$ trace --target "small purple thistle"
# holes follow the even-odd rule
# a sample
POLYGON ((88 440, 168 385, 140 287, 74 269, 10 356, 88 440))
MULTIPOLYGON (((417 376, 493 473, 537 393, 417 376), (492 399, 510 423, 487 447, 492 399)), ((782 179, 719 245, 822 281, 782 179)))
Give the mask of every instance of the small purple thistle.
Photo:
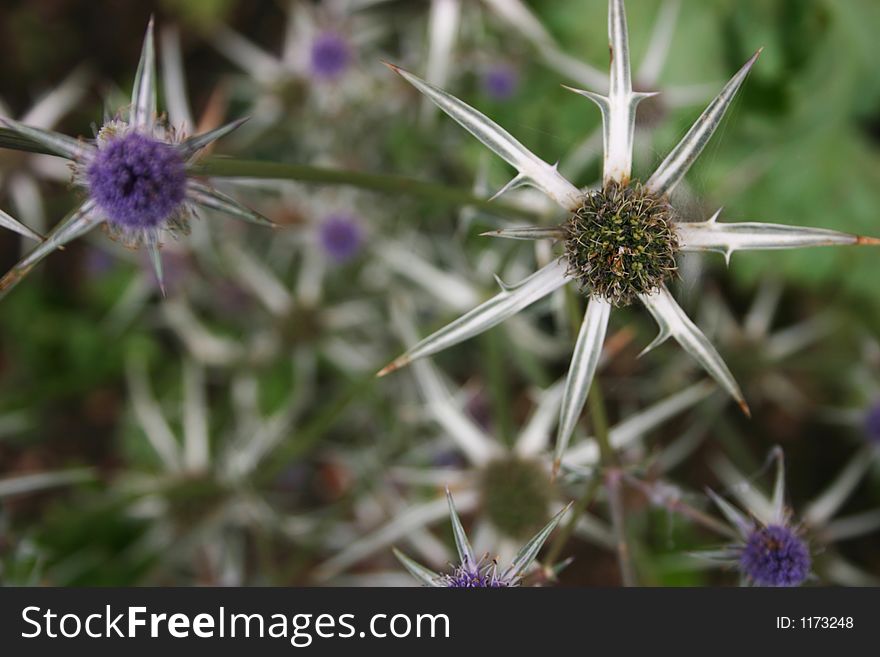
POLYGON ((768 525, 756 529, 750 534, 740 556, 739 565, 742 572, 754 583, 761 586, 791 587, 801 585, 806 579, 810 570, 811 560, 807 546, 791 529, 780 525, 768 525))
POLYGON ((352 53, 348 41, 342 36, 336 32, 328 31, 318 35, 312 43, 310 53, 310 68, 313 77, 322 80, 333 80, 339 77, 346 71, 352 60, 352 53))
POLYGON ((357 219, 352 215, 344 213, 334 213, 324 218, 319 227, 319 240, 324 251, 332 260, 339 264, 345 263, 357 255, 363 245, 364 237, 363 231, 357 219))
POLYGON ((488 69, 482 76, 482 84, 484 92, 492 99, 498 101, 504 101, 508 100, 516 94, 519 86, 519 76, 517 72, 513 67, 503 64, 498 64, 488 69))
POLYGON ((452 588, 503 588, 512 586, 513 584, 498 576, 496 564, 483 558, 475 564, 467 560, 463 563, 455 567, 452 573, 442 575, 439 580, 443 587, 452 588))
POLYGON ((179 209, 186 197, 186 172, 184 160, 174 146, 134 132, 110 139, 97 152, 86 172, 89 194, 111 223, 122 229, 137 230, 156 228, 179 209))
POLYGON ((880 446, 880 402, 877 402, 869 409, 865 417, 864 424, 865 433, 869 441, 880 446))

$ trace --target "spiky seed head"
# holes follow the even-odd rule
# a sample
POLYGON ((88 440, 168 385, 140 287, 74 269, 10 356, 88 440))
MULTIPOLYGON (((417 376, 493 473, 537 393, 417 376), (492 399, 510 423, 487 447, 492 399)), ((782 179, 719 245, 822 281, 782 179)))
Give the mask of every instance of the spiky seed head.
POLYGON ((801 585, 808 577, 811 565, 811 558, 805 542, 790 528, 782 525, 768 525, 756 528, 748 537, 740 555, 739 564, 740 570, 751 581, 760 586, 792 587, 801 585))
POLYGON ((604 298, 615 306, 625 306, 634 301, 639 294, 654 292, 676 273, 675 255, 678 249, 678 242, 673 223, 673 211, 667 197, 654 194, 638 182, 625 185, 612 182, 602 189, 585 195, 582 204, 565 225, 565 251, 569 266, 568 273, 576 279, 585 294, 604 298))
POLYGON ((538 462, 516 457, 506 457, 489 463, 483 474, 482 483, 482 493, 484 508, 489 519, 498 530, 510 537, 523 538, 532 534, 547 521, 547 511, 553 496, 552 486, 548 473, 538 462))
POLYGON ((157 228, 180 210, 185 201, 187 180, 185 163, 175 146, 136 132, 120 134, 105 132, 99 136, 99 149, 86 170, 86 180, 89 194, 106 216, 109 222, 121 230, 134 231, 157 228))

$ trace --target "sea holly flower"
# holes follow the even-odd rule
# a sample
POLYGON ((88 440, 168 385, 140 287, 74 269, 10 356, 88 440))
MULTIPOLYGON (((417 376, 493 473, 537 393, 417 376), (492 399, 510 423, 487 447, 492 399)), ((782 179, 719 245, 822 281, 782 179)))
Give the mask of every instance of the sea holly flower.
MULTIPOLYGON (((551 464, 544 458, 561 402, 564 385, 561 381, 535 394, 534 410, 510 443, 477 422, 467 408, 468 390, 450 389, 444 377, 428 358, 414 363, 412 371, 424 406, 424 416, 439 433, 438 438, 421 447, 405 462, 388 469, 389 497, 417 498, 423 490, 434 491, 438 485, 455 489, 462 510, 477 513, 473 528, 477 548, 493 546, 499 555, 514 554, 515 545, 558 511, 560 491, 566 482, 559 479, 552 481, 551 464)), ((425 560, 440 562, 428 541, 420 533, 444 517, 444 507, 433 494, 428 499, 406 505, 400 513, 392 513, 386 522, 368 531, 360 530, 360 536, 318 567, 316 576, 323 580, 331 579, 375 552, 406 538, 425 560)), ((619 453, 638 449, 647 434, 701 402, 716 389, 706 380, 633 413, 609 428, 609 443, 619 453)), ((599 453, 594 440, 583 440, 563 453, 562 470, 574 480, 593 477, 599 466, 599 453)), ((577 535, 603 548, 614 550, 615 542, 612 531, 603 520, 585 511, 578 519, 577 535)), ((393 317, 402 335, 413 335, 414 329, 398 307, 393 317)))
POLYGON ((745 509, 745 513, 710 489, 708 493, 729 524, 731 535, 737 536, 739 540, 721 550, 702 552, 696 554, 733 567, 741 573, 744 583, 766 586, 797 586, 808 580, 815 566, 826 580, 853 585, 851 575, 858 570, 831 549, 837 542, 873 533, 880 529, 880 511, 875 510, 842 517, 835 517, 866 473, 871 461, 863 451, 855 453, 824 490, 804 505, 799 522, 793 522, 792 512, 785 504, 785 479, 784 456, 781 449, 776 448, 770 453, 776 467, 773 490, 769 496, 757 489, 726 458, 718 457, 714 463, 714 470, 726 487, 745 509), (813 553, 818 556, 814 565, 813 553))
POLYGON ((417 563, 395 548, 394 553, 403 565, 422 585, 430 587, 463 588, 498 588, 518 586, 537 556, 542 546, 568 510, 568 505, 560 511, 536 534, 522 547, 508 567, 503 570, 499 570, 497 563, 486 556, 478 558, 475 553, 465 532, 455 507, 451 494, 447 491, 448 506, 459 562, 449 574, 439 574, 417 563))
POLYGON ((645 182, 631 179, 636 108, 650 93, 633 91, 626 20, 622 0, 609 0, 609 36, 612 55, 610 79, 607 96, 592 91, 571 89, 594 102, 602 113, 604 150, 602 189, 582 191, 560 174, 556 166, 544 162, 497 124, 460 100, 403 69, 388 65, 517 171, 516 175, 499 193, 527 184, 537 187, 571 215, 564 225, 521 227, 492 231, 493 236, 524 240, 555 239, 563 244, 565 253, 518 284, 504 284, 501 293, 428 337, 378 372, 383 376, 419 358, 432 355, 490 328, 566 284, 574 282, 588 300, 566 383, 557 436, 557 462, 582 411, 594 375, 612 309, 638 300, 652 313, 661 331, 646 351, 673 337, 735 399, 745 414, 750 412, 737 382, 713 345, 681 309, 667 287, 675 273, 675 256, 681 251, 716 251, 728 260, 734 251, 880 243, 875 239, 820 229, 753 222, 719 223, 720 210, 707 220, 693 222, 678 213, 669 197, 707 144, 761 51, 756 52, 721 90, 680 142, 645 182))
POLYGON ((269 220, 240 204, 193 174, 190 169, 202 149, 240 126, 244 120, 238 120, 203 134, 187 137, 157 115, 154 30, 152 18, 147 29, 132 92, 131 106, 119 116, 104 123, 94 140, 77 139, 8 119, 0 119, 0 123, 27 139, 70 161, 75 185, 85 190, 86 199, 52 230, 45 240, 0 280, 0 292, 7 292, 31 271, 35 265, 56 249, 102 225, 111 236, 130 246, 147 248, 160 285, 163 277, 159 250, 163 234, 186 234, 189 230, 189 221, 199 207, 222 212, 235 218, 259 225, 273 226, 269 220))

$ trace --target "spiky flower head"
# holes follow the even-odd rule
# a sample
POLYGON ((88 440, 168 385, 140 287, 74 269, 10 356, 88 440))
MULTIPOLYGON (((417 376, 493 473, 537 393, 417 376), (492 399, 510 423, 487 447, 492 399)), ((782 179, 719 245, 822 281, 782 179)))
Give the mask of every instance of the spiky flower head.
POLYGON ((97 152, 85 170, 89 195, 106 216, 109 223, 122 230, 136 230, 155 229, 181 210, 186 197, 186 165, 179 151, 172 145, 136 131, 128 131, 99 139, 97 152))
POLYGON ((459 563, 453 567, 452 573, 439 574, 417 563, 394 548, 394 554, 408 571, 425 586, 453 588, 501 588, 518 586, 546 540, 558 524, 562 517, 568 510, 570 505, 561 510, 536 534, 523 546, 507 569, 499 572, 496 562, 486 556, 477 558, 470 544, 454 505, 451 493, 446 492, 454 538, 459 559, 459 563))
POLYGON ((0 292, 6 292, 16 284, 40 261, 56 249, 101 225, 114 237, 133 247, 146 246, 161 287, 163 275, 159 249, 164 234, 188 233, 188 221, 198 207, 218 210, 241 220, 265 226, 273 226, 272 222, 235 201, 192 173, 191 169, 202 149, 240 126, 244 120, 238 120, 203 134, 189 137, 157 113, 157 84, 153 22, 151 18, 147 29, 132 91, 131 105, 103 125, 94 141, 78 139, 4 118, 0 120, 7 128, 52 154, 69 160, 73 171, 73 182, 85 191, 86 199, 51 231, 47 238, 0 280, 0 292))
POLYGON ((610 182, 601 189, 585 195, 581 205, 565 225, 565 250, 569 275, 576 280, 586 295, 604 298, 614 306, 628 305, 637 299, 639 295, 653 293, 672 277, 676 271, 675 254, 678 248, 678 241, 672 221, 673 211, 667 197, 655 193, 638 183, 624 185, 616 182, 610 182))
POLYGON ((747 538, 739 559, 739 568, 748 579, 759 586, 789 587, 798 586, 806 580, 810 572, 811 560, 806 543, 789 527, 774 524, 755 528, 747 538))
POLYGON ((345 73, 351 63, 352 57, 351 47, 345 37, 334 31, 325 31, 317 35, 311 45, 309 63, 312 77, 321 80, 335 80, 345 73))
POLYGON ((540 158, 497 123, 444 90, 394 65, 390 67, 517 171, 515 176, 495 196, 527 184, 539 189, 573 218, 567 225, 514 227, 493 231, 488 235, 521 240, 563 240, 567 253, 515 285, 503 285, 501 292, 413 346, 379 372, 380 377, 423 357, 430 356, 489 329, 572 281, 588 291, 589 299, 576 342, 559 417, 555 460, 558 464, 584 408, 599 361, 613 306, 638 299, 654 317, 661 331, 645 352, 673 337, 737 402, 745 414, 750 414, 740 387, 715 347, 678 304, 664 282, 673 274, 675 250, 720 252, 728 259, 734 251, 782 249, 833 245, 880 244, 880 240, 823 229, 753 222, 718 223, 720 210, 708 219, 692 221, 671 212, 666 199, 684 178, 713 135, 762 50, 758 51, 737 71, 642 186, 633 181, 632 168, 636 113, 639 104, 653 95, 633 88, 627 21, 623 0, 609 0, 608 31, 611 58, 609 79, 603 90, 569 89, 595 103, 601 112, 603 129, 603 189, 586 193, 562 175, 556 166, 540 158))

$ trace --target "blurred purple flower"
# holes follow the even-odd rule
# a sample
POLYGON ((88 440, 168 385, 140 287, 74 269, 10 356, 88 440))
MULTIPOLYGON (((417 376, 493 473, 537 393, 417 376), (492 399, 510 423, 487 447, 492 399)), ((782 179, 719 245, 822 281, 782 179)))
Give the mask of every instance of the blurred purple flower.
POLYGON ((331 259, 340 264, 349 261, 360 251, 364 241, 364 233, 357 218, 350 214, 344 213, 335 213, 325 217, 319 228, 319 237, 321 245, 325 252, 331 259))
POLYGON ((491 98, 498 101, 503 101, 508 100, 515 95, 519 87, 519 73, 512 67, 505 64, 497 64, 485 71, 482 78, 482 84, 484 92, 491 98))
POLYGON ((868 411, 865 418, 864 427, 868 440, 873 443, 880 444, 880 401, 877 401, 868 411))
POLYGON ((345 38, 336 32, 323 32, 317 36, 311 46, 310 57, 310 64, 311 72, 314 78, 326 80, 332 80, 337 78, 345 72, 352 60, 352 53, 349 44, 345 38))

